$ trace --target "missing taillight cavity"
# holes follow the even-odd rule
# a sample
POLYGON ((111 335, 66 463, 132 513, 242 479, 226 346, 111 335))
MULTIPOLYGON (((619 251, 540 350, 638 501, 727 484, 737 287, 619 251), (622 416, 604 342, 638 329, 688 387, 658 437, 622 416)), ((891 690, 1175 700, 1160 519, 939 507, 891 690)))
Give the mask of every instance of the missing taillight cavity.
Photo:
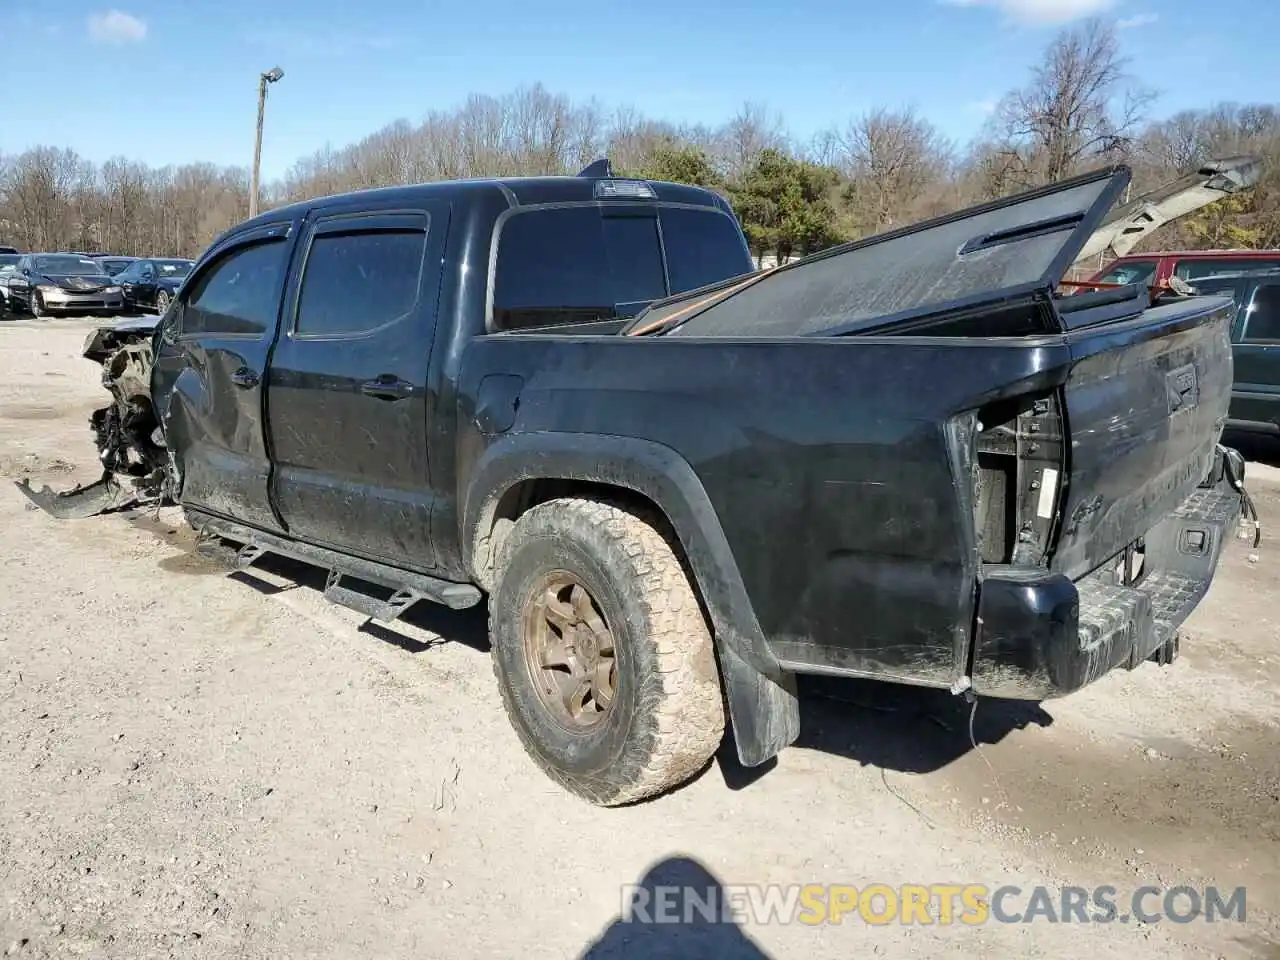
POLYGON ((990 405, 979 413, 980 429, 976 439, 975 520, 981 557, 984 563, 1043 565, 1047 560, 1061 493, 1064 452, 1063 426, 1056 394, 1021 398, 990 405))

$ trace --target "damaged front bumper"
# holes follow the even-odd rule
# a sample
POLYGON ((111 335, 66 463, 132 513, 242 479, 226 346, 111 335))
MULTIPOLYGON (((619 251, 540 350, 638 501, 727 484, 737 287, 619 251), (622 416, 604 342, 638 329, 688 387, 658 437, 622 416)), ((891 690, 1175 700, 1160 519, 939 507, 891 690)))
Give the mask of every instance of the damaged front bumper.
POLYGON ((1225 543, 1234 536, 1243 511, 1253 512, 1243 485, 1243 462, 1234 451, 1220 450, 1214 476, 1144 537, 1137 548, 1076 582, 1046 569, 985 565, 978 601, 978 624, 971 677, 972 690, 979 695, 1018 699, 1048 699, 1073 692, 1116 668, 1134 669, 1149 658, 1169 662, 1177 652, 1177 630, 1207 593, 1225 543), (1135 577, 1132 562, 1140 555, 1142 568, 1135 577))
POLYGON ((103 472, 98 481, 59 493, 46 486, 36 491, 26 479, 16 485, 34 504, 59 519, 85 518, 146 502, 162 501, 172 490, 172 466, 153 407, 150 390, 155 322, 133 322, 99 328, 87 338, 82 355, 102 365, 102 385, 111 395, 111 403, 93 412, 90 422, 103 472))

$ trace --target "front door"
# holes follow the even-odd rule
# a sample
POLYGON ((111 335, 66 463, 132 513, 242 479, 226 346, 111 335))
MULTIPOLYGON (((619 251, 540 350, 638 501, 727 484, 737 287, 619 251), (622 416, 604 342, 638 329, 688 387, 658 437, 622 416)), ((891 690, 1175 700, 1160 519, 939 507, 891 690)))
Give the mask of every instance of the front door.
POLYGON ((1256 286, 1238 321, 1234 347, 1234 383, 1230 417, 1238 424, 1253 429, 1280 430, 1280 280, 1267 279, 1256 286))
POLYGON ((448 218, 447 203, 349 214, 324 212, 310 225, 300 278, 286 308, 287 321, 271 358, 268 415, 275 469, 272 494, 291 536, 410 569, 430 570, 436 562, 430 535, 432 496, 428 469, 426 392, 448 218))
POLYGON ((295 231, 288 221, 233 236, 204 260, 168 316, 159 342, 152 389, 170 448, 174 453, 181 476, 180 500, 185 505, 267 529, 281 529, 269 500, 270 462, 265 445, 263 407, 267 359, 275 334, 295 231))

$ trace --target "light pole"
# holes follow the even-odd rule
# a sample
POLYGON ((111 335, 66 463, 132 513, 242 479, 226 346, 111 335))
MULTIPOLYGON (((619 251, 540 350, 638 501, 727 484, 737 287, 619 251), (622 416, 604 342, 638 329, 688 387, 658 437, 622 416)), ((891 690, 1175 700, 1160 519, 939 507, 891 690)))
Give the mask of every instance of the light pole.
POLYGON ((281 68, 277 66, 260 74, 258 97, 257 124, 253 165, 251 173, 250 207, 249 214, 250 219, 257 215, 259 203, 259 183, 261 150, 265 103, 268 84, 278 82, 284 74, 281 68))

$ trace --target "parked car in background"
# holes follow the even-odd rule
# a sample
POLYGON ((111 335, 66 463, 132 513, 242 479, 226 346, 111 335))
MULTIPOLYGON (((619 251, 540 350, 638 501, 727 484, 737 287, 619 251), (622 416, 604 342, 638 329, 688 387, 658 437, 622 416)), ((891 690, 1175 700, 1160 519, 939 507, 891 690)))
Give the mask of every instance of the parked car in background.
POLYGON ((121 288, 94 259, 66 253, 22 254, 8 285, 8 302, 11 310, 18 304, 38 319, 53 313, 83 312, 101 314, 118 312, 124 307, 121 288))
POLYGON ((18 263, 21 259, 21 255, 16 253, 0 253, 0 316, 9 312, 8 279, 14 275, 18 263))
POLYGON ((1090 279, 1090 282, 1121 285, 1138 283, 1153 287, 1165 286, 1171 276, 1192 283, 1209 277, 1226 274, 1237 274, 1280 268, 1280 250, 1203 250, 1191 251, 1157 252, 1124 256, 1114 261, 1090 279))
POLYGON ((1280 435, 1280 268, 1267 271, 1214 276, 1192 283, 1197 293, 1218 296, 1233 296, 1236 306, 1231 335, 1234 364, 1234 382, 1229 412, 1228 427, 1243 431, 1280 435))
POLYGON ((93 255, 93 259, 97 260, 107 274, 113 276, 118 274, 139 258, 128 256, 100 255, 93 255))
POLYGON ((147 307, 162 315, 194 265, 194 261, 174 258, 139 258, 130 263, 113 278, 121 285, 126 308, 147 307))
POLYGON ((0 254, 17 254, 21 252, 17 248, 10 246, 6 246, 0 245, 0 254))

